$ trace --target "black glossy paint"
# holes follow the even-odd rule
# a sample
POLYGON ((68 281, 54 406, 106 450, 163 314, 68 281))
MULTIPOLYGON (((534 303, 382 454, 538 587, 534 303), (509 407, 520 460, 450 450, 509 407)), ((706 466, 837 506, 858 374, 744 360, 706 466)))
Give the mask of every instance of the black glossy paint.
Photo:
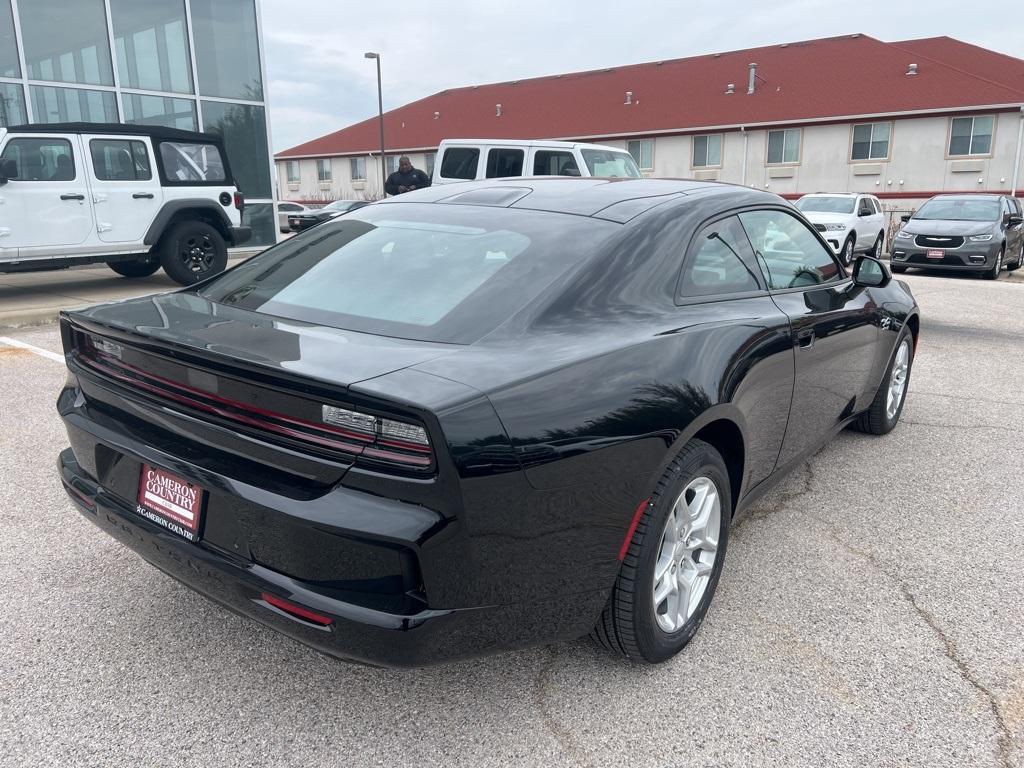
MULTIPOLYGON (((637 505, 648 497, 669 460, 695 435, 714 443, 727 458, 738 512, 796 462, 825 442, 871 402, 904 323, 916 332, 918 309, 907 287, 895 280, 879 288, 857 287, 845 278, 829 286, 689 300, 675 293, 684 256, 697 229, 724 212, 766 207, 793 209, 775 196, 742 188, 695 182, 578 179, 514 180, 431 188, 385 202, 398 218, 407 202, 475 206, 499 201, 503 207, 596 217, 616 224, 593 254, 482 339, 465 345, 401 340, 275 318, 210 302, 191 289, 67 314, 61 320, 71 377, 58 402, 72 445, 59 460, 62 478, 86 516, 147 559, 209 596, 334 655, 380 664, 420 664, 586 634, 600 613, 619 568, 618 553, 637 505), (311 420, 322 402, 422 424, 434 442, 435 466, 422 476, 333 456, 233 426, 105 378, 84 366, 75 346, 78 331, 114 340, 165 377, 229 394, 232 400, 311 420), (133 512, 141 462, 167 469, 209 490, 205 522, 197 545, 174 537, 133 512), (317 627, 267 607, 260 593, 272 593, 335 619, 330 628, 317 627)), ((329 222, 291 242, 322 235, 329 222)))

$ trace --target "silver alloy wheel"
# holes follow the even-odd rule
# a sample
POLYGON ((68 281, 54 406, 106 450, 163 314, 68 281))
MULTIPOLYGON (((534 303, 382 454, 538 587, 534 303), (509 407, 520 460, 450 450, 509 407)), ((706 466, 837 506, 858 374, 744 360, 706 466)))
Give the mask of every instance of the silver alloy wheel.
POLYGON ((653 603, 657 622, 661 629, 668 633, 677 632, 695 612, 708 586, 717 554, 721 522, 721 503, 717 486, 709 477, 701 476, 690 482, 675 501, 665 526, 654 571, 653 603))
POLYGON ((890 420, 894 418, 904 397, 909 367, 910 349, 909 339, 903 339, 896 353, 891 373, 887 397, 887 405, 886 410, 887 416, 890 420))
POLYGON ((854 248, 852 239, 848 239, 844 247, 843 255, 844 263, 848 266, 852 261, 854 248))

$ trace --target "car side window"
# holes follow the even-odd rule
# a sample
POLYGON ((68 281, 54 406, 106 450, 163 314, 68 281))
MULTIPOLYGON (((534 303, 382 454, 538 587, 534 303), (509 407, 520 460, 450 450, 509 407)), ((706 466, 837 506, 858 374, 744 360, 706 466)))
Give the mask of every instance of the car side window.
POLYGON ((73 151, 70 142, 64 139, 50 138, 12 138, 3 151, 2 159, 15 161, 16 174, 10 178, 14 181, 70 181, 76 179, 76 174, 73 151))
POLYGON ((453 147, 445 150, 441 163, 440 176, 444 178, 470 180, 476 179, 477 168, 480 152, 478 148, 462 147, 453 147))
POLYGON ((148 152, 144 142, 135 140, 120 140, 94 139, 89 142, 95 178, 102 181, 137 181, 150 180, 152 176, 148 152))
POLYGON ((516 177, 522 176, 525 152, 521 149, 493 148, 488 151, 486 173, 486 178, 493 178, 516 177))
POLYGON ((758 262, 770 287, 777 290, 818 285, 834 281, 842 276, 838 263, 825 247, 800 220, 790 213, 780 210, 758 210, 740 213, 739 218, 753 248, 758 262))
POLYGON ((534 156, 533 175, 537 176, 554 175, 579 176, 580 172, 577 162, 571 152, 555 150, 537 150, 534 156))
POLYGON ((687 298, 758 291, 763 288, 756 276, 756 269, 750 263, 749 244, 743 229, 734 215, 708 225, 700 230, 692 242, 684 263, 679 282, 678 298, 687 298))
POLYGON ((864 216, 873 215, 874 211, 872 204, 868 198, 861 198, 859 204, 859 215, 864 216))

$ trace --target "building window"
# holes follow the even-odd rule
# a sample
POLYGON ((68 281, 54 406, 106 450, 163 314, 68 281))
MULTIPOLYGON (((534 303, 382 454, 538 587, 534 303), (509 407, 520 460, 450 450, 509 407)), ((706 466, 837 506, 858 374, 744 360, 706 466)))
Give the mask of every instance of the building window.
POLYGON ((768 143, 767 164, 799 163, 800 147, 801 134, 800 129, 768 131, 768 143))
POLYGON ((269 199, 272 194, 271 169, 269 163, 254 162, 254 158, 265 158, 268 146, 265 110, 262 106, 202 101, 204 132, 219 134, 223 138, 227 155, 240 190, 249 199, 269 199))
POLYGON ((115 94, 111 91, 88 90, 42 86, 30 86, 30 94, 34 123, 81 122, 97 122, 118 123, 118 116, 115 94))
POLYGON ((627 142, 627 149, 634 159, 638 167, 642 170, 653 170, 653 139, 644 139, 642 140, 632 140, 627 142))
POLYGON ((290 183, 298 183, 300 180, 300 170, 298 161, 286 161, 286 167, 287 181, 290 183))
POLYGON ((20 85, 0 83, 0 127, 15 125, 21 125, 27 122, 23 91, 20 85))
POLYGON ((195 100, 188 99, 133 94, 123 94, 122 99, 125 122, 131 124, 156 125, 194 131, 198 129, 198 125, 195 100))
POLYGON ((115 54, 121 86, 143 90, 193 93, 184 3, 180 0, 155 3, 136 0, 110 0, 111 18, 114 35, 115 54))
POLYGON ((436 153, 425 153, 424 160, 425 172, 429 178, 433 176, 433 175, 436 158, 436 153))
POLYGON ((0 77, 17 78, 21 76, 18 54, 14 32, 13 17, 10 0, 0 0, 0 77))
MULTIPOLYGON (((253 0, 190 0, 199 93, 206 96, 262 101, 263 95, 255 6, 253 0)), ((63 4, 67 0, 54 0, 63 4)))
POLYGON ((855 161, 862 160, 888 159, 891 131, 891 123, 887 122, 876 123, 864 124, 854 126, 851 159, 855 161))
POLYGON ((317 177, 319 182, 330 182, 332 179, 332 174, 331 161, 328 159, 317 159, 316 162, 317 177))
POLYGON ((386 165, 387 173, 390 174, 398 171, 399 163, 399 156, 392 155, 386 157, 386 165))
POLYGON ((994 116, 979 116, 977 117, 960 117, 952 119, 949 147, 949 156, 986 155, 991 153, 994 120, 994 116))
POLYGON ((366 179, 366 161, 365 157, 352 157, 350 160, 350 172, 352 181, 362 181, 366 179))
POLYGON ((692 167, 696 168, 703 167, 716 167, 721 165, 722 135, 718 134, 693 136, 693 146, 692 167))
POLYGON ((26 64, 29 79, 96 85, 114 85, 104 0, 79 0, 71 4, 65 0, 33 0, 19 4, 19 13, 26 64))

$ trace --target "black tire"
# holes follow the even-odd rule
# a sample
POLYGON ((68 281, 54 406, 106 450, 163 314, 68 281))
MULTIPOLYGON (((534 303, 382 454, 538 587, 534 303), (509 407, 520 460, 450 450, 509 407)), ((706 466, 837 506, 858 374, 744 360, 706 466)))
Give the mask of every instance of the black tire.
POLYGON ((1024 266, 1024 244, 1023 242, 1021 248, 1015 261, 1006 265, 1007 272, 1011 272, 1020 269, 1023 264, 1024 266))
POLYGON ((721 456, 711 445, 699 440, 691 440, 671 463, 659 482, 637 525, 608 601, 590 637, 611 651, 628 658, 654 663, 665 661, 679 652, 691 639, 699 627, 712 601, 725 559, 732 508, 729 474, 721 456), (654 604, 654 574, 667 521, 676 501, 692 481, 702 477, 711 480, 717 490, 720 503, 718 545, 705 590, 694 612, 677 631, 669 633, 659 625, 654 604))
POLYGON ((914 344, 912 335, 908 327, 904 326, 898 338, 882 381, 869 408, 852 422, 851 426, 858 431, 882 436, 893 430, 900 419, 906 400, 914 357, 914 344), (894 367, 901 347, 906 342, 908 355, 904 386, 899 403, 892 417, 888 413, 888 395, 894 367))
POLYGON ((227 248, 222 236, 213 226, 201 221, 182 221, 173 225, 161 239, 159 246, 160 263, 168 275, 176 282, 182 285, 191 285, 224 271, 227 263, 227 248))
POLYGON ((855 242, 855 234, 851 234, 844 243, 841 253, 841 257, 844 264, 848 266, 852 263, 854 254, 855 242))
POLYGON ((896 265, 890 264, 890 269, 892 273, 897 274, 902 274, 907 272, 908 267, 901 265, 896 265))
POLYGON ((884 248, 884 233, 880 232, 877 237, 872 247, 865 254, 875 258, 879 258, 884 248))
POLYGON ((116 273, 122 276, 132 278, 138 278, 147 277, 153 274, 160 269, 161 265, 159 260, 154 257, 146 257, 142 259, 131 261, 124 261, 108 263, 108 267, 116 273))
POLYGON ((981 274, 986 280, 997 280, 1000 275, 1003 260, 1005 252, 1005 244, 1000 250, 992 267, 981 274))

